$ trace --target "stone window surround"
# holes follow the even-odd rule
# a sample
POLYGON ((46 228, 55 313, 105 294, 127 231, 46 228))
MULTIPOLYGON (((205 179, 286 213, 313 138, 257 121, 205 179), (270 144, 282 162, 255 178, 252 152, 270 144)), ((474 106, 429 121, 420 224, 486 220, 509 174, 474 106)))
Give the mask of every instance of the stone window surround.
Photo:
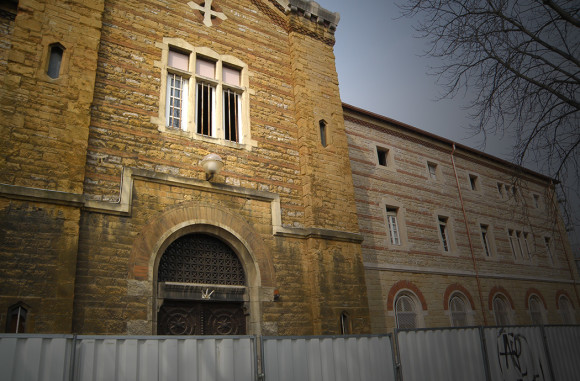
POLYGON ((387 233, 385 238, 384 247, 395 250, 402 250, 409 251, 408 236, 406 222, 406 209, 401 202, 389 197, 383 197, 380 203, 381 211, 384 223, 384 228, 387 233), (396 245, 391 243, 387 214, 387 208, 397 210, 397 215, 396 215, 399 233, 400 244, 396 245))
POLYGON ((434 214, 434 218, 435 222, 437 236, 440 243, 439 247, 442 254, 448 256, 458 256, 459 252, 457 247, 455 234, 454 231, 454 219, 448 212, 440 210, 436 210, 434 214), (446 226, 448 252, 444 250, 443 241, 441 237, 440 226, 440 218, 446 219, 446 226))
POLYGON ((427 179, 432 182, 438 183, 442 183, 443 177, 441 168, 441 164, 435 161, 431 160, 427 160, 425 163, 425 167, 427 172, 427 179), (430 169, 429 167, 434 165, 435 173, 435 178, 434 180, 431 176, 430 169))
POLYGON ((374 144, 370 151, 373 152, 374 156, 373 163, 374 161, 377 168, 392 171, 396 171, 394 156, 394 148, 383 144, 374 144), (386 151, 386 165, 380 165, 378 155, 379 151, 386 151))
POLYGON ((477 220, 480 241, 481 243, 481 249, 482 257, 488 260, 499 260, 497 253, 497 248, 495 240, 495 230, 494 226, 489 220, 484 219, 482 220, 477 220), (487 240, 488 244, 489 256, 486 256, 484 246, 482 233, 481 229, 482 225, 487 227, 487 240))
POLYGON ((400 297, 405 296, 410 298, 414 304, 414 310, 416 318, 416 328, 425 328, 425 323, 424 318, 427 314, 427 310, 424 307, 419 297, 410 289, 405 288, 399 290, 396 294, 393 299, 392 310, 388 311, 388 315, 392 316, 395 320, 395 326, 398 327, 396 306, 398 301, 400 297))
POLYGON ((161 70, 160 86, 159 113, 157 117, 152 117, 151 122, 158 126, 158 130, 162 133, 170 133, 197 140, 228 146, 234 148, 250 150, 257 146, 257 142, 251 139, 249 96, 254 93, 249 87, 249 74, 248 65, 239 59, 229 55, 221 55, 207 47, 196 47, 180 38, 171 38, 165 37, 162 43, 155 44, 161 51, 161 61, 155 61, 154 66, 161 70), (196 84, 195 77, 195 61, 197 56, 208 58, 216 62, 216 78, 220 78, 223 64, 240 69, 241 107, 241 131, 239 131, 239 142, 226 141, 223 127, 222 103, 223 99, 221 81, 217 81, 215 103, 215 137, 204 136, 197 133, 195 122, 195 88, 196 84), (170 48, 183 52, 189 53, 190 57, 189 64, 191 79, 188 84, 189 88, 188 109, 190 110, 185 131, 166 127, 166 105, 167 89, 168 57, 170 48))

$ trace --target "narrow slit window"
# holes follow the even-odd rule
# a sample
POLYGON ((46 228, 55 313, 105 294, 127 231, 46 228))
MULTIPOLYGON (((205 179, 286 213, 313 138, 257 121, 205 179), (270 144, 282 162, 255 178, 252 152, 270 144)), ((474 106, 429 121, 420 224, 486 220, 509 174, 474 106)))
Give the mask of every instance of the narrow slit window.
POLYGON ((537 209, 539 208, 539 195, 535 194, 533 196, 534 207, 537 209))
POLYGON ((445 252, 449 252, 449 243, 448 228, 447 224, 448 220, 446 217, 440 217, 438 218, 440 237, 441 239, 443 244, 443 248, 445 252))
POLYGON ((340 326, 341 334, 346 335, 351 334, 351 324, 349 314, 343 311, 340 316, 340 326))
POLYGON ((497 185, 498 193, 503 200, 504 197, 504 186, 503 184, 498 182, 497 185))
POLYGON ((550 263, 554 263, 551 241, 552 240, 548 237, 544 237, 544 240, 546 248, 547 255, 550 261, 550 263))
POLYGON ((486 257, 490 257, 492 255, 491 254, 488 237, 488 226, 486 225, 480 225, 481 230, 482 240, 486 257))
POLYGON ((324 147, 328 146, 327 145, 327 141, 326 132, 327 134, 326 127, 327 123, 323 120, 320 120, 319 123, 320 134, 321 144, 324 147))
POLYGON ((516 235, 514 230, 510 229, 508 231, 509 240, 512 253, 514 257, 514 259, 517 259, 516 249, 517 247, 517 240, 516 235))
POLYGON ((469 177, 470 184, 471 190, 478 190, 478 177, 475 175, 470 174, 469 177))
POLYGON ((397 208, 391 208, 387 207, 387 219, 389 231, 390 243, 393 245, 400 245, 401 243, 400 239, 399 228, 397 218, 397 208))
POLYGON ((49 49, 49 61, 47 70, 47 74, 50 78, 55 79, 60 76, 60 70, 63 56, 64 52, 64 48, 59 44, 52 44, 49 49))

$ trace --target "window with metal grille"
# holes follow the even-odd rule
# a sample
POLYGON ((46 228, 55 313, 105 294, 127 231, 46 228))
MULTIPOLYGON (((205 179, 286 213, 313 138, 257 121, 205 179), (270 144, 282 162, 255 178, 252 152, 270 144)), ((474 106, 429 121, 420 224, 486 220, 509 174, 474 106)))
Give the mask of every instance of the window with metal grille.
POLYGON ((567 324, 569 325, 576 324, 575 313, 573 306, 569 299, 565 296, 561 294, 558 301, 559 309, 563 324, 567 324))
POLYGON ((206 136, 213 136, 214 95, 215 89, 212 85, 201 82, 197 84, 197 94, 196 115, 197 133, 206 136))
POLYGON ((439 227, 440 237, 442 241, 444 251, 447 252, 449 251, 449 240, 448 229, 447 222, 448 224, 448 219, 449 218, 440 216, 438 217, 439 227))
POLYGON ((395 311, 397 328, 402 329, 412 329, 417 328, 417 317, 416 304, 410 296, 406 295, 402 295, 397 298, 395 305, 395 311))
POLYGON ((451 323, 453 327, 459 327, 468 325, 466 304, 460 296, 456 295, 450 299, 449 304, 449 308, 451 319, 451 323))
POLYGON ((509 317, 509 311, 506 303, 501 296, 496 296, 493 300, 493 309, 496 325, 501 326, 505 326, 511 324, 509 317))
POLYGON ((537 325, 541 325, 545 324, 543 310, 543 304, 537 296, 533 295, 529 299, 528 303, 530 315, 532 322, 532 324, 537 325))
POLYGON ((225 89, 224 92, 224 121, 225 139, 231 141, 238 142, 238 133, 240 124, 240 120, 241 103, 240 101, 241 95, 229 89, 225 89))
POLYGON ((390 242, 393 245, 400 245, 401 243, 398 224, 397 215, 397 208, 393 208, 387 207, 387 219, 389 232, 390 242))
POLYGON ((482 239, 484 250, 485 255, 490 258, 491 254, 488 237, 488 225, 482 225, 484 224, 480 225, 482 239))
POLYGON ((166 124, 168 127, 185 130, 187 125, 187 116, 188 96, 189 88, 188 84, 189 72, 189 54, 170 50, 168 56, 167 92, 166 95, 166 124))

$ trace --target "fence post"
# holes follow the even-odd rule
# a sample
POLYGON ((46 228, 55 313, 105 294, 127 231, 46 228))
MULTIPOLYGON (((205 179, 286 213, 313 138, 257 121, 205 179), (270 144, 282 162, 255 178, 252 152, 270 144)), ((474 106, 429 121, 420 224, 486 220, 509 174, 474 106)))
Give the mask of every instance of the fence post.
POLYGON ((487 345, 485 336, 484 327, 483 326, 479 326, 480 340, 482 348, 482 352, 484 364, 485 373, 486 379, 487 381, 491 381, 490 369, 489 358, 487 350, 487 345))
POLYGON ((76 334, 72 336, 71 355, 71 362, 70 366, 69 379, 70 381, 74 381, 75 379, 74 374, 75 370, 76 354, 76 344, 77 336, 76 334))
POLYGON ((550 353, 548 345, 547 338, 544 325, 542 324, 540 327, 542 335, 542 339, 544 348, 544 352, 546 356, 548 362, 549 372, 551 380, 555 380, 555 376, 554 372, 550 353))

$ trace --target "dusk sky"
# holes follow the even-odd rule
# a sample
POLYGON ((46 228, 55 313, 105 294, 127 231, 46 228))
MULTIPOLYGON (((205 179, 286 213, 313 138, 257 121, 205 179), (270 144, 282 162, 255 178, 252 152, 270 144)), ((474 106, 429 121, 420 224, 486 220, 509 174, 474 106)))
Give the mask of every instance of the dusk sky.
MULTIPOLYGON (((341 97, 343 102, 399 121, 512 162, 512 141, 510 136, 488 136, 484 148, 482 135, 472 136, 473 132, 467 127, 474 121, 469 118, 468 103, 463 93, 453 99, 437 100, 445 89, 436 84, 436 77, 427 74, 429 67, 438 66, 442 62, 423 56, 429 42, 417 37, 417 33, 413 28, 417 20, 402 17, 401 12, 393 0, 318 0, 319 5, 330 11, 340 13, 340 21, 335 35, 336 43, 334 47, 341 97)), ((575 230, 570 237, 576 252, 580 252, 580 218, 575 218, 575 230)), ((580 201, 576 196, 570 203, 580 216, 580 201)), ((527 167, 536 170, 532 162, 527 167)))

